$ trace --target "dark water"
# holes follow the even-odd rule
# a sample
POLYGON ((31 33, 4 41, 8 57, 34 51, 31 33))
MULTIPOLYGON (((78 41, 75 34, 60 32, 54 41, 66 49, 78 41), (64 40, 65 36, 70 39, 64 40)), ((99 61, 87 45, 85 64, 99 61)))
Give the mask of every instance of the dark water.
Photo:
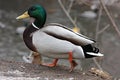
MULTIPOLYGON (((23 63, 22 56, 24 55, 28 55, 29 51, 26 47, 20 35, 17 35, 16 32, 17 27, 22 26, 26 20, 17 21, 15 18, 19 15, 23 13, 24 11, 28 9, 28 7, 34 4, 42 4, 45 8, 46 9, 48 14, 47 19, 47 23, 54 22, 61 23, 67 26, 71 27, 73 26, 69 20, 63 12, 60 7, 57 1, 57 0, 18 0, 0 0, 0 39, 0 59, 10 60, 17 61, 22 61, 23 63)), ((120 64, 120 43, 120 39, 111 24, 110 27, 108 29, 98 36, 98 41, 97 39, 99 45, 97 46, 100 48, 101 52, 105 54, 105 56, 101 63, 102 66, 104 70, 117 77, 119 77, 120 73, 120 68, 119 70, 120 64)), ((82 34, 83 34, 90 37, 94 39, 95 37, 95 28, 97 19, 89 19, 81 18, 79 15, 84 8, 83 6, 74 5, 72 11, 72 17, 77 16, 77 22, 81 30, 82 34), (80 26, 81 25, 83 26, 80 26)), ((100 29, 101 29, 108 24, 110 24, 108 19, 103 13, 102 18, 102 20, 100 25, 100 29)), ((119 16, 115 18, 116 21, 118 26, 120 25, 119 23, 120 19, 119 15, 120 15, 118 11, 120 11, 119 9, 115 9, 109 8, 112 10, 112 14, 114 15, 118 15, 119 16)), ((86 61, 82 60, 87 64, 83 64, 83 66, 87 66, 89 65, 88 60, 86 61)), ((49 61, 48 57, 45 61, 49 61)), ((64 61, 60 63, 64 63, 64 61)), ((65 63, 69 64, 66 62, 65 62, 65 63)), ((119 28, 120 30, 120 27, 119 28)))

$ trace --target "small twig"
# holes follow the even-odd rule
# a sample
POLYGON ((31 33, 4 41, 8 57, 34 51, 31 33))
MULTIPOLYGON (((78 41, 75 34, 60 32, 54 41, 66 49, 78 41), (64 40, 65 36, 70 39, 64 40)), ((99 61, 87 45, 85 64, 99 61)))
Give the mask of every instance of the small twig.
POLYGON ((110 21, 115 29, 115 30, 117 33, 120 38, 120 32, 115 22, 112 17, 107 8, 103 2, 104 1, 100 0, 100 2, 102 6, 108 17, 110 21))
POLYGON ((99 34, 103 33, 106 29, 110 27, 110 25, 108 23, 104 28, 99 31, 98 34, 99 34))
POLYGON ((96 58, 93 58, 93 60, 97 67, 102 71, 103 70, 99 63, 97 62, 96 58))
POLYGON ((77 21, 77 17, 75 17, 74 20, 75 24, 77 21))
POLYGON ((102 7, 100 7, 98 17, 97 21, 96 30, 95 40, 97 41, 99 34, 98 33, 100 25, 100 23, 102 12, 102 7))
POLYGON ((69 8, 68 9, 68 13, 70 13, 74 0, 70 0, 69 8))
POLYGON ((74 27, 75 25, 77 28, 77 25, 70 15, 65 8, 61 1, 62 0, 58 0, 59 3, 61 7, 65 13, 66 15, 72 23, 74 27))
MULTIPOLYGON (((99 34, 98 33, 100 25, 100 23, 102 12, 102 7, 100 7, 98 18, 96 27, 96 31, 95 40, 97 41, 99 34)), ((97 62, 96 58, 93 58, 93 60, 97 67, 101 70, 103 70, 99 63, 97 62)))
POLYGON ((91 5, 83 0, 77 0, 78 3, 80 3, 80 2, 85 5, 87 6, 91 6, 91 5))

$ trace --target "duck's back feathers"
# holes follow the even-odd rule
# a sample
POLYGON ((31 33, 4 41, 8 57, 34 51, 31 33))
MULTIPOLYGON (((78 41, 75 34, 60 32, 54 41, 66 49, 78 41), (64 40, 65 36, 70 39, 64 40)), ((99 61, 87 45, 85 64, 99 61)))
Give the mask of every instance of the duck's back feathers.
POLYGON ((92 40, 85 36, 81 34, 75 32, 65 26, 64 26, 60 24, 54 23, 52 23, 45 26, 45 27, 41 29, 41 30, 49 35, 50 35, 59 39, 66 40, 76 45, 81 45, 79 46, 84 45, 91 44, 95 42, 96 41, 92 40))

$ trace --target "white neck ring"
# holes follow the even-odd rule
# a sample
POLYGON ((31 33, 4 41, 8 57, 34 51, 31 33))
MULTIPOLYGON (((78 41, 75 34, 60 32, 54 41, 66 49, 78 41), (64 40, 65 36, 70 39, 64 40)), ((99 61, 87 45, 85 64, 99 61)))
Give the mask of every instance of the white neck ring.
POLYGON ((40 29, 33 23, 32 22, 32 26, 37 29, 40 29))

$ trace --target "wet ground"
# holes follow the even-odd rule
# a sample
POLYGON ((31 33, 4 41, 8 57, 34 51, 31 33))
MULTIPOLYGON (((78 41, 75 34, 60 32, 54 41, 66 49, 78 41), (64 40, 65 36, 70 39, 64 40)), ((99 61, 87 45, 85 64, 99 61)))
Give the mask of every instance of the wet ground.
POLYGON ((60 66, 60 65, 53 68, 51 68, 39 65, 31 64, 24 63, 20 62, 8 61, 0 60, 0 79, 3 80, 107 80, 103 78, 101 78, 101 77, 91 73, 89 71, 84 73, 83 72, 79 72, 79 70, 74 70, 74 71, 70 73, 68 70, 69 70, 68 67, 62 66, 60 66))
MULTIPOLYGON (((28 55, 28 54, 30 51, 26 48, 25 44, 24 44, 21 36, 16 34, 16 31, 17 27, 23 26, 25 24, 23 23, 29 20, 17 21, 15 18, 26 10, 27 10, 27 8, 33 4, 42 4, 46 9, 48 14, 47 19, 47 23, 54 22, 60 23, 70 27, 74 27, 73 26, 60 7, 57 1, 58 0, 40 0, 42 1, 34 0, 25 0, 27 1, 21 0, 11 0, 5 1, 7 0, 1 0, 0 3, 0 43, 0 59, 2 59, 12 61, 16 61, 23 62, 22 56, 24 55, 28 55)), ((116 77, 120 77, 120 68, 119 70, 120 62, 120 57, 119 59, 120 53, 120 39, 112 26, 109 22, 108 18, 106 16, 103 12, 102 19, 100 26, 100 30, 101 29, 108 24, 110 24, 110 26, 108 29, 98 36, 97 44, 99 44, 98 47, 100 48, 101 52, 105 54, 105 56, 101 63, 102 66, 105 71, 109 71, 108 72, 116 77)), ((87 9, 84 6, 74 5, 72 11, 72 17, 77 16, 77 22, 81 30, 81 33, 85 35, 94 39, 95 37, 95 28, 97 19, 89 19, 83 18, 79 16, 80 14, 84 9, 84 8, 87 9)), ((119 20, 120 22, 120 8, 113 7, 109 7, 109 9, 112 13, 118 26, 120 25, 119 20)), ((90 65, 93 62, 90 60, 81 60, 85 63, 81 63, 84 69, 85 68, 90 65)), ((64 64, 68 65, 68 63, 67 61, 61 60, 60 64, 64 64)), ((51 59, 45 58, 45 61, 51 61, 51 59)), ((79 60, 78 62, 80 63, 79 60)), ((120 27, 119 28, 120 30, 120 27)))

